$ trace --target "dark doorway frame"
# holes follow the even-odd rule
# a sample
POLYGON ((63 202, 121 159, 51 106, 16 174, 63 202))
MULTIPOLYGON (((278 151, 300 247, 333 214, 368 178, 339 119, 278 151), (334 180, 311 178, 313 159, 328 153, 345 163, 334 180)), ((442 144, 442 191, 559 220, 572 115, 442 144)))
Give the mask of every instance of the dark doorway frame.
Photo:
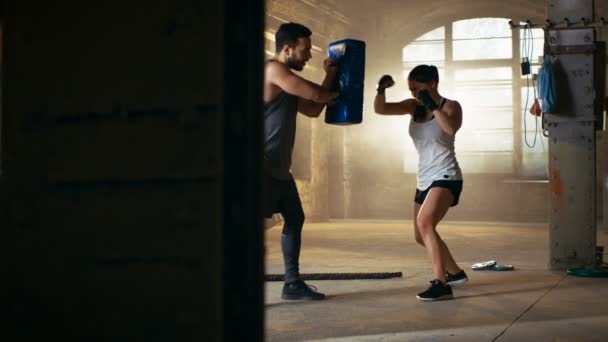
POLYGON ((264 0, 225 0, 224 5, 225 20, 224 25, 224 78, 223 123, 224 145, 223 213, 224 225, 223 235, 224 257, 223 293, 224 305, 223 319, 224 325, 224 341, 264 341, 264 335, 264 239, 263 221, 260 208, 262 149, 262 120, 263 96, 262 92, 264 48, 263 43, 264 21, 264 0))

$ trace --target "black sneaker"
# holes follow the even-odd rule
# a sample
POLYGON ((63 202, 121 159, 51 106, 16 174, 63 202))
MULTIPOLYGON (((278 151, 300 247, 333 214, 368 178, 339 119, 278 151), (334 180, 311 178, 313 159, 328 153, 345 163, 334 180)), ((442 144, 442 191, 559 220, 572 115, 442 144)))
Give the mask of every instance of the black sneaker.
POLYGON ((439 280, 435 279, 430 282, 431 286, 425 291, 418 294, 417 298, 423 301, 435 301, 439 300, 452 299, 453 297, 452 289, 450 285, 444 284, 439 280))
POLYGON ((467 281, 468 283, 468 278, 464 270, 462 270, 454 275, 447 272, 446 273, 447 284, 452 286, 457 285, 464 285, 467 281))
POLYGON ((311 285, 307 285, 304 281, 298 280, 293 282, 284 284, 281 298, 285 300, 321 300, 325 298, 325 296, 323 293, 317 292, 317 288, 311 285))

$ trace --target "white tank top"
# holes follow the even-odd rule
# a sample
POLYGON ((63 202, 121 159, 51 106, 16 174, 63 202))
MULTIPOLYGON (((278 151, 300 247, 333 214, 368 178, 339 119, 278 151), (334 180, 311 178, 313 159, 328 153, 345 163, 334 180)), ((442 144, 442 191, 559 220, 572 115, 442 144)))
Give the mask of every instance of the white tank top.
MULTIPOLYGON (((409 126, 409 134, 412 138, 418 154, 418 163, 417 188, 422 191, 427 189, 435 180, 462 180, 462 173, 456 158, 454 145, 455 141, 455 135, 450 135, 444 132, 439 125, 436 118, 420 123, 414 121, 412 116, 409 126)), ((442 99, 440 109, 443 105, 446 99, 442 99)))

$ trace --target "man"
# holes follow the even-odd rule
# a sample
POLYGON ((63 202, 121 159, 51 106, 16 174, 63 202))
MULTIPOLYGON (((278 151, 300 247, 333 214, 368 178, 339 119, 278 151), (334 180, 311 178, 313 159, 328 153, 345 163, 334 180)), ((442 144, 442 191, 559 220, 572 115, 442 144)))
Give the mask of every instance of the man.
POLYGON ((321 86, 306 80, 295 74, 292 70, 301 71, 311 57, 311 31, 303 25, 292 23, 281 24, 275 36, 276 48, 275 56, 265 63, 264 96, 265 113, 264 118, 264 183, 265 187, 264 210, 265 217, 271 217, 273 213, 281 213, 284 219, 281 242, 285 268, 285 282, 282 293, 282 298, 288 300, 319 300, 324 298, 324 294, 317 292, 315 287, 306 285, 299 277, 299 260, 304 213, 294 179, 290 171, 292 151, 295 139, 296 117, 298 112, 310 117, 318 117, 327 103, 332 103, 339 93, 328 90, 336 76, 336 68, 331 65, 332 60, 328 58, 324 62, 325 78, 321 86))

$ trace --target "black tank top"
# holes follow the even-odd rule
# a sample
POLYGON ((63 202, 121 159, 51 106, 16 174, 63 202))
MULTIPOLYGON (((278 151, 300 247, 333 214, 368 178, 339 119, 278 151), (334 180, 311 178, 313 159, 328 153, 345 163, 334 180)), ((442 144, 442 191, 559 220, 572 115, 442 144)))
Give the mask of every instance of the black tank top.
POLYGON ((290 172, 293 148, 295 140, 296 124, 298 97, 287 93, 284 91, 270 101, 264 104, 264 167, 266 172, 271 176, 278 179, 289 179, 292 177, 290 172))

